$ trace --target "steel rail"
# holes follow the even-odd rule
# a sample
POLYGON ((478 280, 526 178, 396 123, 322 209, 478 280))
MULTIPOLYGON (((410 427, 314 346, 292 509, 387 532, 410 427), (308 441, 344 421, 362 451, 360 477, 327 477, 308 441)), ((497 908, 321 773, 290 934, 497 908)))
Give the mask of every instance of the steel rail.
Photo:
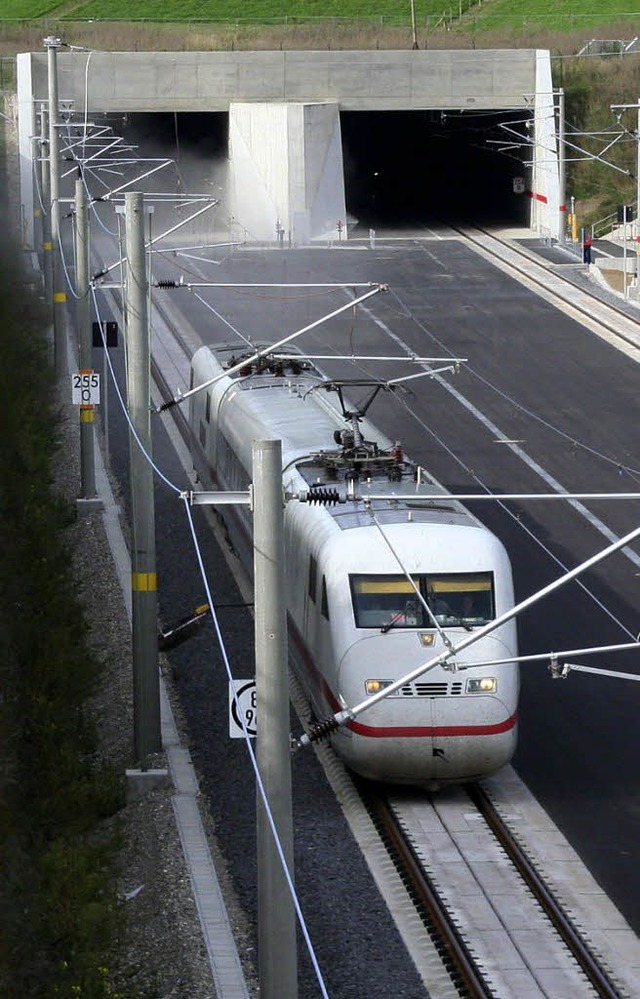
POLYGON ((623 309, 601 299, 568 278, 547 266, 544 261, 533 258, 518 246, 515 240, 507 240, 477 226, 476 232, 504 247, 527 263, 527 267, 521 267, 492 250, 473 234, 473 229, 458 228, 454 226, 453 229, 469 242, 478 246, 489 256, 494 256, 506 267, 511 269, 534 284, 542 288, 548 296, 556 298, 577 312, 634 348, 640 351, 640 321, 623 309), (638 340, 621 331, 604 318, 595 317, 587 306, 577 303, 569 296, 556 289, 549 288, 542 277, 534 272, 539 269, 543 274, 550 273, 558 280, 594 299, 601 306, 612 313, 638 325, 638 340))
POLYGON ((384 798, 368 790, 360 781, 356 781, 356 786, 370 815, 380 834, 400 875, 405 882, 427 930, 438 942, 441 954, 454 985, 466 999, 495 999, 495 991, 485 979, 476 964, 468 946, 429 876, 384 798))
POLYGON ((465 789, 473 803, 485 820, 501 846, 557 931, 568 949, 587 977, 599 996, 605 999, 620 999, 620 991, 598 961, 533 864, 522 849, 517 840, 497 811, 486 793, 479 784, 466 784, 465 789))

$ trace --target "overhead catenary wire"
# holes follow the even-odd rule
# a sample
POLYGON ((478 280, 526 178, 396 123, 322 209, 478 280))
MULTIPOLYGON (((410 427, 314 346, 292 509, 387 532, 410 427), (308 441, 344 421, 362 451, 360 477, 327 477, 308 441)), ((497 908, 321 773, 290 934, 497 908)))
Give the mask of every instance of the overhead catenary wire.
POLYGON ((242 340, 245 344, 253 349, 255 349, 251 340, 243 334, 228 320, 217 310, 200 295, 196 292, 193 292, 194 297, 204 305, 211 313, 215 315, 218 320, 226 326, 242 340))
MULTIPOLYGON (((257 785, 278 854, 292 899, 302 933, 316 976, 323 999, 328 999, 328 994, 286 861, 278 833, 253 750, 242 711, 238 710, 238 715, 240 719, 246 746, 254 771, 257 785)), ((130 417, 109 356, 104 338, 95 286, 91 285, 91 291, 111 377, 121 409, 133 437, 144 458, 150 465, 154 472, 182 498, 183 494, 160 470, 142 444, 130 417)), ((206 574, 188 503, 183 503, 190 529, 199 567, 228 677, 234 691, 234 698, 237 704, 236 689, 206 574)), ((71 288, 68 270, 64 267, 67 282, 71 288)))
POLYGON ((369 515, 373 524, 376 528, 411 587, 420 603, 426 612, 431 625, 436 628, 445 646, 452 650, 453 645, 449 637, 440 624, 418 587, 410 573, 401 560, 399 555, 375 515, 372 509, 368 508, 369 515))
MULTIPOLYGON (((286 860, 260 773, 256 757, 246 725, 243 712, 239 709, 237 713, 240 720, 247 749, 260 795, 276 846, 277 851, 292 899, 300 927, 314 970, 322 996, 328 999, 328 995, 322 974, 300 905, 286 860)), ((212 616, 225 669, 237 703, 236 687, 214 606, 201 552, 191 514, 188 497, 183 495, 183 501, 194 545, 196 556, 208 603, 212 610, 212 616)))
MULTIPOLYGON (((621 461, 611 457, 580 441, 526 407, 477 371, 472 365, 467 364, 465 371, 484 384, 493 392, 525 415, 535 420, 547 429, 568 441, 571 445, 582 449, 607 463, 614 465, 620 470, 640 477, 640 470, 626 465, 621 461)), ((451 353, 442 340, 419 319, 415 315, 413 311, 403 300, 395 289, 390 288, 390 297, 395 299, 406 317, 411 319, 419 329, 423 332, 446 353, 451 353)))
POLYGON ((456 644, 391 683, 382 690, 369 696, 354 706, 347 707, 321 722, 298 740, 298 746, 310 745, 318 737, 322 738, 339 727, 345 725, 397 690, 440 665, 447 669, 458 670, 455 660, 447 666, 448 661, 525 610, 591 567, 625 546, 640 536, 640 526, 622 537, 538 591, 518 603, 492 621, 482 626, 456 644))
MULTIPOLYGON (((121 409, 129 427, 135 438, 139 448, 155 472, 183 501, 192 538, 198 567, 204 586, 218 644, 228 678, 232 686, 234 700, 238 709, 237 714, 240 720, 246 747, 256 776, 257 784, 285 874, 301 930, 318 982, 322 996, 328 999, 328 995, 320 968, 295 889, 288 870, 280 841, 259 772, 255 756, 243 714, 238 705, 236 685, 231 669, 230 663, 211 592, 186 494, 168 479, 153 461, 142 445, 129 417, 128 411, 109 356, 103 336, 103 345, 106 353, 110 374, 121 409)), ((96 294, 96 289, 92 287, 94 305, 102 333, 102 326, 96 294)))
MULTIPOLYGON (((214 200, 197 211, 152 239, 145 242, 145 250, 147 250, 161 239, 165 238, 180 228, 193 221, 205 212, 216 206, 218 202, 214 200)), ((119 266, 123 263, 122 255, 119 259, 113 262, 94 275, 94 281, 107 275, 110 271, 119 266)))
POLYGON ((119 385, 104 338, 103 325, 100 316, 100 311, 95 288, 92 286, 91 291, 100 331, 103 341, 103 346, 112 382, 121 410, 129 429, 142 453, 151 466, 156 475, 176 494, 181 495, 182 489, 170 480, 155 463, 142 444, 129 415, 126 403, 119 385))
POLYGON ((158 412, 163 412, 197 393, 214 384, 222 378, 231 376, 250 364, 251 364, 289 342, 351 308, 363 302, 374 295, 386 290, 388 286, 381 284, 374 284, 367 292, 328 314, 259 351, 235 365, 226 369, 221 373, 183 394, 178 395, 160 406, 158 412))
MULTIPOLYGON (((443 388, 499 439, 503 436, 486 413, 480 411, 466 397, 447 381, 439 375, 434 375, 436 379, 443 388)), ((511 445, 513 453, 525 460, 531 469, 558 492, 567 493, 565 489, 537 463, 516 445, 511 445)), ((614 532, 594 514, 590 513, 578 500, 568 500, 570 504, 587 519, 596 530, 609 540, 613 540, 617 537, 614 532)), ((382 320, 376 317, 369 311, 372 318, 393 340, 400 341, 399 337, 395 336, 382 320)), ((640 556, 629 549, 625 554, 635 564, 640 566, 640 556)))
MULTIPOLYGON (((524 655, 514 655, 507 658, 477 661, 467 664, 459 664, 457 668, 459 671, 469 668, 485 668, 512 663, 524 663, 537 662, 549 660, 555 675, 554 666, 560 659, 564 659, 568 656, 587 655, 640 649, 640 636, 633 642, 589 647, 524 655)), ((616 671, 605 669, 581 667, 586 670, 616 677, 621 677, 640 680, 640 673, 634 674, 622 674, 616 671)), ((579 668, 571 664, 565 664, 575 668, 579 668)))

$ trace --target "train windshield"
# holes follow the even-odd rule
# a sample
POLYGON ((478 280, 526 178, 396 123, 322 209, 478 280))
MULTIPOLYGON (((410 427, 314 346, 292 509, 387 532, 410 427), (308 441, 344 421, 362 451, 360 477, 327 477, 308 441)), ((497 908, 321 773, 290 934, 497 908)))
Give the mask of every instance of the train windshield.
POLYGON ((470 629, 487 623, 495 618, 493 572, 468 574, 423 574, 412 576, 414 587, 406 577, 398 575, 352 575, 350 579, 356 627, 361 628, 434 628, 434 618, 440 626, 457 626, 470 629))

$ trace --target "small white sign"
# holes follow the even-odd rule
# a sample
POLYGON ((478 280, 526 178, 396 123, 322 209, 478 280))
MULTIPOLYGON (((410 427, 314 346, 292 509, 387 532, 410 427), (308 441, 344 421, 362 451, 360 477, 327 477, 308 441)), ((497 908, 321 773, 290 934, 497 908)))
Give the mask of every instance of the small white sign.
POLYGON ((525 181, 523 177, 513 177, 513 190, 515 194, 520 194, 525 192, 525 181))
POLYGON ((255 737, 257 733, 257 695, 255 678, 247 680, 236 680, 229 684, 229 734, 231 738, 243 738, 244 735, 241 718, 243 719, 249 737, 255 737), (237 694, 234 698, 234 684, 237 694))
POLYGON ((72 404, 77 405, 98 405, 100 402, 100 377, 98 373, 92 371, 90 372, 76 372, 71 375, 72 385, 72 404))

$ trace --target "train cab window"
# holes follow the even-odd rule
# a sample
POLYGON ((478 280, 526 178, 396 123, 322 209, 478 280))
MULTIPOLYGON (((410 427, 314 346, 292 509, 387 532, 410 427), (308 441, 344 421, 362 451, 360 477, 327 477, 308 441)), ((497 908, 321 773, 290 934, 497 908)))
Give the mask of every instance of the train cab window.
POLYGON ((426 591, 428 604, 440 625, 470 628, 486 624, 495 618, 493 573, 476 573, 474 574, 454 574, 430 575, 426 580, 426 591))
POLYGON ((308 593, 311 600, 314 604, 316 602, 317 582, 317 560, 312 556, 310 556, 309 561, 308 593))
POLYGON ((355 622, 358 628, 376 628, 388 630, 392 628, 435 628, 435 621, 439 626, 472 628, 487 623, 495 617, 493 574, 488 572, 469 574, 441 574, 417 575, 413 577, 414 588, 406 577, 397 575, 352 575, 350 579, 355 622), (431 613, 424 607, 426 602, 431 613))
POLYGON ((415 590, 404 576, 375 575, 352 575, 351 586, 356 626, 362 628, 383 628, 392 622, 395 627, 425 627, 423 616, 425 612, 416 596, 415 590))
POLYGON ((324 576, 322 578, 321 601, 321 612, 324 617, 329 621, 329 610, 327 594, 326 580, 324 576))

